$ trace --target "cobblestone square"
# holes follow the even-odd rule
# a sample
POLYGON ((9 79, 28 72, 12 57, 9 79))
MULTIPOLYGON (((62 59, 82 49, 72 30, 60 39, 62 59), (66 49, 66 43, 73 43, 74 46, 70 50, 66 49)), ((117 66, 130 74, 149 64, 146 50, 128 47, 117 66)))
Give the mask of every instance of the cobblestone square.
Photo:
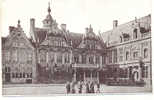
MULTIPOLYGON (((65 84, 29 84, 23 85, 19 84, 17 85, 4 85, 3 88, 3 95, 25 95, 23 96, 28 95, 55 95, 55 94, 59 95, 64 94, 65 96, 66 92, 65 84)), ((124 93, 128 93, 126 94, 131 93, 131 94, 134 93, 150 93, 151 91, 151 87, 146 86, 144 87, 139 87, 123 86, 111 86, 101 85, 101 93, 99 94, 111 94, 124 93)))

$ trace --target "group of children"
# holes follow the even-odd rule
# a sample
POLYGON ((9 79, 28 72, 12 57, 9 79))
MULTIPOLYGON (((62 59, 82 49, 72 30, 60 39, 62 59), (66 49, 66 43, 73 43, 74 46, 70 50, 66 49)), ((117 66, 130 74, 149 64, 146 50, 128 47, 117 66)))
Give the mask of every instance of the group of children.
POLYGON ((100 93, 100 84, 97 82, 92 82, 94 81, 89 82, 91 81, 85 82, 77 81, 79 82, 67 82, 66 87, 67 94, 71 93, 72 94, 77 93, 81 94, 82 93, 100 93))

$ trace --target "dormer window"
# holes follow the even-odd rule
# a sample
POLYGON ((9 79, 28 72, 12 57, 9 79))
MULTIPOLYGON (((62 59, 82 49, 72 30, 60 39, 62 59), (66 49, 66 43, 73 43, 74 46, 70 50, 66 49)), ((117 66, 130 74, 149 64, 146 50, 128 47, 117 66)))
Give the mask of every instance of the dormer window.
POLYGON ((134 39, 137 39, 137 29, 134 29, 133 34, 134 39))

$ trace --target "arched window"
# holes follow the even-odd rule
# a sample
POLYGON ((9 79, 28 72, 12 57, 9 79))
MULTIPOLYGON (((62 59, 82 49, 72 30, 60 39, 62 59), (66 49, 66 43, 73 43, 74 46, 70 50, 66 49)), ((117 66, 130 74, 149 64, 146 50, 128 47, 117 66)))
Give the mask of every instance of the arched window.
POLYGON ((133 34, 134 39, 137 39, 137 29, 134 29, 133 34))
POLYGON ((129 52, 127 50, 126 55, 126 60, 130 59, 129 58, 129 52))
POLYGON ((144 58, 147 58, 148 56, 148 49, 146 47, 144 50, 144 58))

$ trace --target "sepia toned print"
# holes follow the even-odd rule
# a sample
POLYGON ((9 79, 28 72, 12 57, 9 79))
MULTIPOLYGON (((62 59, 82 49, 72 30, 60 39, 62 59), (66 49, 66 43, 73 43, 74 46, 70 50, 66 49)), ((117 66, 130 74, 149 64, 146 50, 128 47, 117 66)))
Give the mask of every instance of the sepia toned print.
POLYGON ((114 20, 112 29, 106 32, 99 32, 96 34, 93 29, 92 24, 85 28, 85 33, 77 33, 68 31, 66 24, 61 24, 59 29, 58 24, 51 14, 50 2, 48 5, 46 18, 42 22, 44 27, 40 28, 36 27, 35 17, 30 19, 30 38, 26 36, 21 25, 21 21, 19 19, 16 26, 9 26, 9 35, 1 38, 2 40, 2 67, 3 95, 41 95, 64 94, 93 94, 116 93, 152 93, 152 57, 151 34, 151 14, 138 18, 135 17, 134 20, 128 22, 120 25, 118 25, 118 20, 114 20))

